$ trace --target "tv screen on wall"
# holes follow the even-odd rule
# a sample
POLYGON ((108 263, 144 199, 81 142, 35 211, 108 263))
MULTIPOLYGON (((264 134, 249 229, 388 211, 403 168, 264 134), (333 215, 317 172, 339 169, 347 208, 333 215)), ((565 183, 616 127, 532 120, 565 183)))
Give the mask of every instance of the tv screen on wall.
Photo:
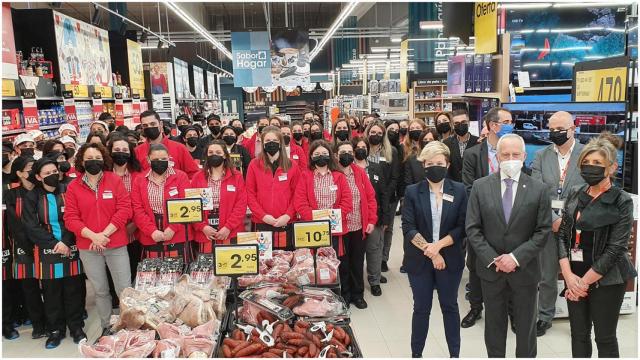
POLYGON ((514 75, 519 71, 528 71, 531 81, 545 81, 572 80, 573 66, 576 62, 625 55, 625 29, 626 7, 609 7, 561 8, 551 7, 543 10, 537 9, 506 9, 506 29, 511 35, 511 70, 514 75))

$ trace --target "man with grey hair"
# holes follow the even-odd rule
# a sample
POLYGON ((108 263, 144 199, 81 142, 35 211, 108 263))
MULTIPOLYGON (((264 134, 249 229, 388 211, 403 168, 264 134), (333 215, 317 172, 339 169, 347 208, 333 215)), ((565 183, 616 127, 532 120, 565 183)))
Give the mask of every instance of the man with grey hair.
POLYGON ((551 228, 551 207, 548 198, 547 186, 525 174, 522 169, 526 155, 524 139, 514 133, 501 136, 497 144, 497 157, 500 171, 477 180, 473 184, 468 204, 466 219, 466 229, 468 240, 476 254, 475 268, 480 279, 485 308, 485 341, 488 357, 505 357, 508 320, 508 302, 512 301, 516 338, 516 357, 537 357, 536 331, 537 289, 540 278, 539 255, 544 246, 551 228))
POLYGON ((559 229, 565 200, 570 189, 575 186, 584 184, 578 165, 578 158, 584 146, 575 140, 575 127, 572 115, 567 112, 561 111, 553 114, 549 119, 549 139, 554 143, 536 152, 532 167, 532 177, 547 185, 549 199, 552 209, 552 228, 540 257, 541 267, 541 279, 539 286, 538 320, 536 326, 537 336, 543 336, 550 327, 555 314, 555 305, 558 294, 557 284, 559 267, 558 258, 557 240, 555 236, 559 229))

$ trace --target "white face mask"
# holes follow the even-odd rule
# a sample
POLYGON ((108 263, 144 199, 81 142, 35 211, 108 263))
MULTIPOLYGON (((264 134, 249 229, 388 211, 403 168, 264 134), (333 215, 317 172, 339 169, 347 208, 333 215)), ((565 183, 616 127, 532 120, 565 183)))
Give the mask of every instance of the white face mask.
POLYGON ((523 161, 521 160, 509 160, 505 161, 500 162, 500 169, 502 173, 506 176, 510 178, 512 178, 522 169, 523 165, 523 161))

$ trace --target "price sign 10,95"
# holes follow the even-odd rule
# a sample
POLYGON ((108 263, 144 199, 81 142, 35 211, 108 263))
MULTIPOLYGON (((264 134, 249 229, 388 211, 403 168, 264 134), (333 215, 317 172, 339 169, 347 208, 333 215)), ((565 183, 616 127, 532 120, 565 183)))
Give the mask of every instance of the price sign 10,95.
POLYGON ((309 248, 326 247, 331 246, 331 226, 329 220, 319 220, 321 221, 299 222, 293 224, 294 240, 294 244, 295 248, 309 248))
POLYGON ((214 248, 214 259, 215 263, 214 272, 215 276, 230 276, 253 275, 258 274, 259 266, 259 254, 258 245, 216 245, 214 248))

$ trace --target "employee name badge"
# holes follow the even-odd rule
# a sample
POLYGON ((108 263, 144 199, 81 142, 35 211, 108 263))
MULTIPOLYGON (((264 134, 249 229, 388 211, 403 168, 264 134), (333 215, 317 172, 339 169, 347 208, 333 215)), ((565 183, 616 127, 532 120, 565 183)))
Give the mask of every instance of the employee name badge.
POLYGON ((578 248, 572 248, 570 251, 570 260, 576 262, 582 262, 584 261, 583 256, 583 250, 578 248))
POLYGON ((332 185, 329 187, 330 191, 337 191, 338 189, 337 185, 332 185))
POLYGON ((382 156, 379 157, 379 162, 387 162, 386 158, 382 156))
POLYGON ((227 185, 227 191, 230 192, 235 192, 236 189, 234 185, 227 185))
POLYGON ((450 202, 453 202, 454 200, 454 196, 449 194, 443 193, 443 200, 450 202))
POLYGON ((375 181, 379 181, 379 179, 378 175, 373 175, 374 182, 375 181))
POLYGON ((551 205, 552 209, 557 210, 563 210, 564 206, 564 200, 556 199, 554 200, 552 200, 551 205))
POLYGON ((105 191, 104 193, 103 191, 102 198, 105 199, 113 199, 113 193, 110 191, 105 191))
POLYGON ((294 154, 293 156, 292 154, 292 158, 295 160, 299 160, 299 156, 294 154))
POLYGON ((173 187, 175 188, 171 188, 169 192, 169 196, 173 197, 174 196, 178 195, 178 191, 177 188, 173 187))
POLYGON ((286 173, 278 176, 278 180, 282 182, 282 181, 286 181, 287 179, 287 175, 286 173))

